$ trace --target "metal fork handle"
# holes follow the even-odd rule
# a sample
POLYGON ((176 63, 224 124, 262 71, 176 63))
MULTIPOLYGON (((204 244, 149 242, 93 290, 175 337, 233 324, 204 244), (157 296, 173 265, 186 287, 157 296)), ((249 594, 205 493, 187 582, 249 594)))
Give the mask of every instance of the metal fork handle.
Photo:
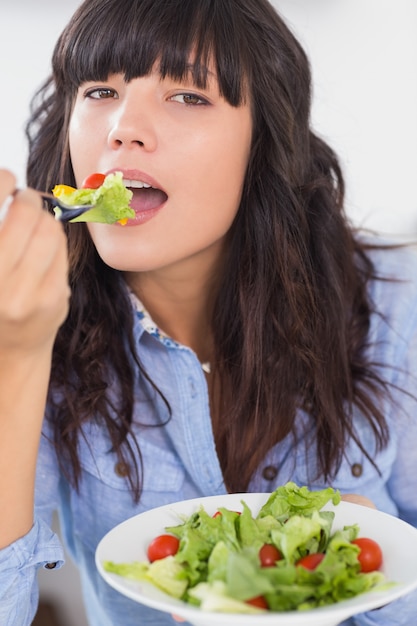
POLYGON ((50 204, 50 205, 58 207, 61 211, 59 215, 56 215, 56 219, 62 222, 67 222, 83 214, 95 206, 91 204, 81 205, 67 206, 60 200, 52 194, 44 192, 40 192, 42 199, 50 204))
MULTIPOLYGON (((68 206, 52 194, 45 192, 36 191, 41 197, 41 198, 50 205, 58 207, 61 211, 59 215, 55 215, 57 220, 63 222, 67 222, 83 214, 95 206, 91 204, 68 206)), ((21 190, 17 187, 12 194, 14 196, 21 190)))

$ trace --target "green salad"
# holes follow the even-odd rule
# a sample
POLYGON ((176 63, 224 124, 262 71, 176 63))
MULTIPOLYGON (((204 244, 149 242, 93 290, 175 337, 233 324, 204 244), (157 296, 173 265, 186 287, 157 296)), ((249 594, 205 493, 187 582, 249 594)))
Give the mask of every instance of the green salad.
POLYGON ((255 517, 242 499, 242 513, 222 508, 213 516, 201 508, 176 526, 165 527, 166 534, 156 537, 154 541, 169 537, 177 539, 177 546, 166 556, 152 560, 151 547, 147 550, 152 561, 121 563, 106 561, 103 565, 105 570, 130 579, 149 581, 172 596, 208 611, 251 613, 265 610, 276 611, 306 610, 348 599, 372 589, 385 588, 388 584, 380 571, 363 572, 358 557, 360 550, 352 541, 358 537, 360 529, 357 525, 347 526, 342 530, 332 531, 334 512, 321 510, 328 501, 339 504, 340 493, 330 488, 314 492, 290 482, 273 492, 255 517), (263 558, 268 551, 275 555, 272 560, 263 558))
MULTIPOLYGON (((65 185, 56 185, 52 191, 54 196, 60 199, 68 206, 94 204, 95 206, 83 214, 70 220, 72 222, 97 222, 111 224, 118 222, 125 223, 129 218, 133 218, 135 214, 130 204, 133 195, 132 191, 125 186, 123 182, 123 177, 121 172, 116 172, 106 176, 94 174, 95 177, 102 176, 99 186, 93 188, 84 186, 78 189, 65 185)), ((59 207, 54 207, 55 215, 59 215, 60 211, 59 207)))

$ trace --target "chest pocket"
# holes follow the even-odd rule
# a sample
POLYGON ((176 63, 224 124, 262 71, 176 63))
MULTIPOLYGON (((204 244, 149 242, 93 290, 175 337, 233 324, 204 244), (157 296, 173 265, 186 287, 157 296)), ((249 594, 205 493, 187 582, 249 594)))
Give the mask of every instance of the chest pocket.
POLYGON ((73 535, 72 541, 94 550, 99 540, 114 526, 128 518, 151 508, 182 499, 182 491, 185 475, 174 452, 158 446, 154 443, 144 439, 139 444, 143 459, 142 492, 139 502, 135 502, 126 477, 126 468, 118 462, 115 453, 109 451, 111 445, 98 426, 91 424, 85 432, 85 438, 80 443, 80 454, 82 473, 79 490, 72 490, 68 493, 69 509, 67 517, 70 521, 71 528, 67 529, 73 535))

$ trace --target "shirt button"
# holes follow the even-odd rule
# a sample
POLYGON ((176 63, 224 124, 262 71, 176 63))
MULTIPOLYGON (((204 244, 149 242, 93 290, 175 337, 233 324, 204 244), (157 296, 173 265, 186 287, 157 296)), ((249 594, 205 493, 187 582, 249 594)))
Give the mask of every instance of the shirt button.
POLYGON ((123 478, 129 475, 129 466, 127 463, 119 461, 115 464, 114 469, 116 475, 122 478, 123 478))
POLYGON ((354 463, 351 467, 351 472, 354 477, 359 477, 361 476, 363 472, 363 468, 362 464, 358 463, 354 463))
POLYGON ((197 394, 196 389, 196 387, 194 379, 190 377, 189 380, 189 384, 190 394, 192 398, 195 398, 197 394))
POLYGON ((57 566, 57 562, 49 562, 44 565, 44 568, 47 569, 51 570, 56 568, 57 566))
POLYGON ((278 474, 278 470, 277 466, 269 465, 264 468, 262 472, 262 476, 265 480, 270 481, 274 480, 277 476, 278 474))

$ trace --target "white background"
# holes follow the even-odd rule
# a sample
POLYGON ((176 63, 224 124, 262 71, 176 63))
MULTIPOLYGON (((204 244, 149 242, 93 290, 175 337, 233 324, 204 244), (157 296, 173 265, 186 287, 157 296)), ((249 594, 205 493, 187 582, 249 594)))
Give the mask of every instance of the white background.
MULTIPOLYGON (((397 237, 417 235, 416 167, 417 163, 417 0, 274 0, 275 4, 304 45, 312 63, 314 83, 313 128, 336 149, 342 159, 348 187, 347 212, 354 223, 397 237)), ((49 60, 56 38, 80 0, 2 0, 0 8, 0 166, 7 166, 18 174, 20 184, 24 183, 26 148, 23 129, 27 116, 30 97, 49 72, 49 60)), ((78 590, 72 567, 68 566, 61 572, 42 575, 42 592, 55 595, 55 588, 63 588, 59 601, 62 605, 65 626, 84 626, 84 618, 77 604, 78 590)))

